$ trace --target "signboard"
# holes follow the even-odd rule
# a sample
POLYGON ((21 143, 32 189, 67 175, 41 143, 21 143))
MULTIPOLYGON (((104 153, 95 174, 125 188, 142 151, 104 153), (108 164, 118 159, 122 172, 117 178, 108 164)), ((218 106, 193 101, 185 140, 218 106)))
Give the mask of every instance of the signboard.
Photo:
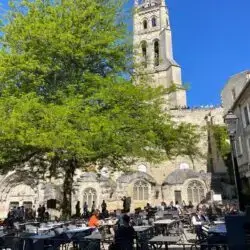
POLYGON ((213 201, 216 201, 221 202, 222 200, 222 195, 220 194, 214 194, 213 197, 213 201))

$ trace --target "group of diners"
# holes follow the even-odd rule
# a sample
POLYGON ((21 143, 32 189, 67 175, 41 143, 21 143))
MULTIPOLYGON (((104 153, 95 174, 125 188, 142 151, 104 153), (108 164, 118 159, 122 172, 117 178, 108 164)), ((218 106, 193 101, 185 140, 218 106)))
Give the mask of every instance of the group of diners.
MULTIPOLYGON (((167 244, 178 243, 183 237, 184 231, 178 230, 182 224, 186 223, 193 228, 199 240, 204 240, 207 236, 205 231, 206 225, 211 225, 216 220, 215 212, 219 217, 224 214, 234 214, 238 213, 235 205, 227 206, 226 204, 221 210, 221 206, 210 205, 202 202, 195 208, 191 203, 187 205, 170 202, 168 205, 163 202, 158 206, 153 206, 148 203, 143 209, 139 208, 135 209, 134 213, 130 213, 128 207, 109 212, 105 200, 103 202, 100 210, 95 208, 92 212, 88 211, 88 216, 80 215, 78 219, 76 216, 66 223, 58 219, 53 222, 43 223, 38 220, 32 222, 26 221, 16 221, 14 226, 18 225, 19 230, 23 233, 27 233, 31 234, 31 239, 36 239, 36 245, 39 241, 43 241, 48 238, 52 240, 56 237, 68 237, 64 242, 78 244, 78 249, 85 249, 87 245, 80 247, 83 242, 101 241, 108 238, 109 249, 132 250, 135 241, 139 249, 145 249, 145 245, 152 244, 164 243, 167 249, 167 244), (218 213, 219 207, 221 212, 218 213)), ((0 232, 0 238, 5 234, 0 232)), ((223 218, 219 221, 224 224, 223 218)), ((33 248, 24 248, 28 250, 33 248)), ((25 240, 29 239, 25 236, 25 240)))
MULTIPOLYGON (((214 245, 222 245, 227 246, 227 232, 225 220, 225 216, 236 215, 240 215, 241 213, 237 208, 236 204, 231 204, 219 205, 215 206, 214 204, 198 204, 196 212, 191 215, 191 224, 193 227, 198 240, 201 246, 200 249, 207 249, 201 245, 203 244, 214 245)), ((221 249, 220 247, 216 247, 216 249, 221 249)))
POLYGON ((37 211, 33 208, 25 208, 24 206, 18 207, 14 207, 10 208, 10 209, 5 220, 1 222, 1 224, 11 229, 12 228, 14 227, 14 223, 17 222, 22 222, 36 220, 40 222, 44 222, 49 221, 50 216, 44 205, 39 205, 37 211))
MULTIPOLYGON (((58 237, 66 243, 69 243, 77 245, 79 249, 85 249, 87 245, 83 245, 87 242, 99 241, 109 234, 110 238, 109 243, 111 249, 130 250, 134 249, 134 243, 137 242, 138 246, 144 244, 141 235, 145 233, 149 236, 148 232, 151 231, 150 235, 150 239, 154 237, 155 235, 154 227, 158 225, 162 226, 166 224, 166 222, 154 225, 154 219, 151 224, 151 226, 147 219, 149 214, 155 209, 148 204, 143 210, 134 213, 126 212, 123 210, 118 209, 107 218, 102 217, 103 212, 96 209, 92 212, 90 217, 86 219, 82 218, 76 219, 72 219, 66 222, 64 221, 43 222, 39 221, 16 221, 13 223, 15 230, 13 231, 9 231, 4 226, 0 232, 0 238, 4 239, 9 232, 10 232, 13 237, 13 232, 15 233, 15 239, 19 239, 11 242, 21 244, 21 248, 26 250, 39 249, 43 249, 45 242, 49 243, 57 239, 58 243, 58 237), (137 220, 137 218, 141 218, 141 220, 137 220), (139 243, 139 237, 141 240, 139 243)), ((167 224, 168 225, 176 220, 168 220, 167 224)), ((1 246, 1 239, 0 241, 0 248, 1 246)), ((2 241, 4 245, 4 240, 2 240, 2 241)), ((140 249, 144 249, 142 246, 140 249)))

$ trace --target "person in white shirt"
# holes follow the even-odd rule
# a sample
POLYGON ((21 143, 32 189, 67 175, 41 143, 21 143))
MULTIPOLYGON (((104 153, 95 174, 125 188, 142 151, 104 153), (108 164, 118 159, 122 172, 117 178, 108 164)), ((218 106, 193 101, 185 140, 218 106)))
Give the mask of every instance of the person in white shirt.
POLYGON ((205 238, 205 234, 204 234, 202 229, 202 225, 210 223, 209 222, 209 221, 207 217, 205 215, 204 210, 198 210, 196 214, 192 216, 192 219, 191 220, 192 224, 195 228, 196 235, 197 235, 199 240, 201 240, 205 238))
POLYGON ((175 206, 177 210, 179 215, 183 214, 182 213, 182 210, 181 206, 180 206, 178 201, 177 200, 175 206))
POLYGON ((207 217, 205 215, 204 210, 200 209, 201 210, 198 210, 196 214, 192 216, 192 224, 195 226, 199 225, 203 225, 209 223, 209 221, 207 217))

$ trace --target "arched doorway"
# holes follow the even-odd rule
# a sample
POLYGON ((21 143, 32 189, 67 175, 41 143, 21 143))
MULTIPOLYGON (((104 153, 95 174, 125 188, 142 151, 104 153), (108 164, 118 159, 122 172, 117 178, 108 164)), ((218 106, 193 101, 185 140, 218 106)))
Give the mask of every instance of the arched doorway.
POLYGON ((33 189, 29 186, 24 184, 20 184, 16 186, 11 188, 8 194, 7 199, 7 200, 9 207, 10 208, 14 207, 23 206, 26 208, 32 208, 33 204, 34 206, 35 197, 35 193, 33 189))
POLYGON ((94 200, 96 203, 97 199, 97 193, 95 189, 93 188, 86 188, 83 193, 83 203, 85 203, 86 202, 88 206, 89 209, 91 209, 91 208, 94 200))

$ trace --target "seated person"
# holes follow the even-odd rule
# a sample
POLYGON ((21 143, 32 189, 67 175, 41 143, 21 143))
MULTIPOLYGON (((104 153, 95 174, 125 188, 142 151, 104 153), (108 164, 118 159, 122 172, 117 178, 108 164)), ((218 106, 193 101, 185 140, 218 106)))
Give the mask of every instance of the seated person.
POLYGON ((98 227, 100 225, 99 216, 100 213, 99 210, 95 210, 89 220, 88 225, 90 227, 98 227))
POLYGON ((192 224, 195 228, 196 235, 197 235, 199 240, 202 240, 207 237, 206 236, 203 231, 202 229, 202 225, 209 223, 209 221, 207 217, 205 215, 204 210, 198 210, 196 214, 192 216, 192 224))
POLYGON ((194 206, 193 205, 191 201, 189 201, 189 203, 187 207, 191 209, 193 209, 194 206))
POLYGON ((237 215, 239 213, 236 205, 234 204, 232 205, 231 205, 229 209, 229 213, 227 214, 232 215, 237 215))
POLYGON ((124 214, 122 218, 123 220, 123 225, 119 226, 115 233, 115 249, 124 250, 133 250, 133 242, 135 234, 135 232, 133 228, 130 224, 130 218, 128 215, 124 214))
POLYGON ((169 207, 168 205, 168 210, 175 211, 178 209, 174 206, 173 200, 172 202, 171 200, 169 207))

